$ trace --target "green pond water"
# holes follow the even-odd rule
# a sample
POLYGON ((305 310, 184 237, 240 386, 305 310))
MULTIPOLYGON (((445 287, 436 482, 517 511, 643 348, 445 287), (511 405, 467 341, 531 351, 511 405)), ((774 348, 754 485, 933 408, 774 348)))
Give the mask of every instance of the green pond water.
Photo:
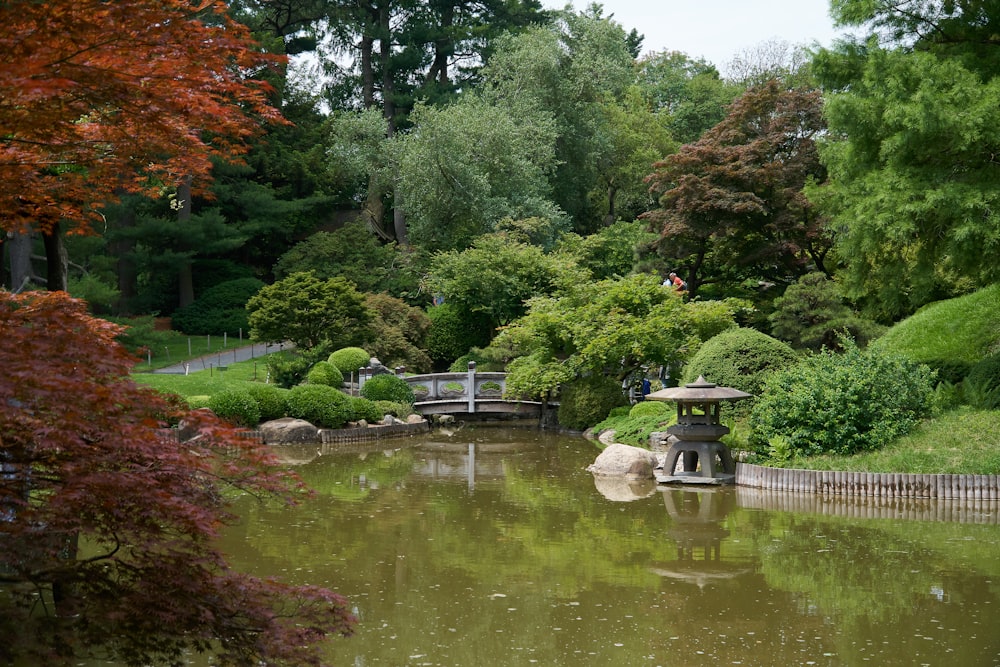
POLYGON ((600 451, 583 438, 547 434, 530 428, 468 427, 454 432, 356 447, 348 452, 314 446, 283 448, 282 456, 318 494, 294 510, 264 507, 247 498, 237 504, 244 521, 226 533, 223 548, 241 570, 333 588, 348 598, 359 620, 355 636, 329 642, 331 663, 358 667, 380 665, 918 665, 975 666, 1000 664, 1000 536, 995 507, 939 508, 927 502, 869 505, 727 488, 694 490, 596 479, 584 469, 600 451), (962 522, 927 518, 960 515, 962 522))

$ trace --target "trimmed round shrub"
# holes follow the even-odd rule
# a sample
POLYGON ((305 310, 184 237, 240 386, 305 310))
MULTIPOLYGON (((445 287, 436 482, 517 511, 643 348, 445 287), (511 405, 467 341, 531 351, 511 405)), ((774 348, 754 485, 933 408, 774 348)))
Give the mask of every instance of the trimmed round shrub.
POLYGON ((628 413, 630 417, 661 416, 667 419, 676 412, 675 404, 652 400, 639 402, 632 407, 628 413))
POLYGON ((995 409, 1000 408, 1000 355, 991 355, 974 364, 963 382, 963 392, 966 402, 979 409, 995 409))
POLYGON ((414 400, 413 390, 409 386, 404 379, 391 374, 381 374, 373 377, 365 382, 360 391, 361 396, 373 401, 382 400, 412 404, 414 400))
POLYGON ((190 409, 195 410, 209 407, 209 402, 212 396, 206 395, 187 396, 187 403, 190 409))
POLYGON ((560 394, 560 404, 557 415, 559 424, 565 428, 582 431, 602 421, 616 407, 624 405, 628 402, 622 392, 620 383, 612 378, 601 376, 580 379, 562 388, 560 394))
POLYGON ((350 377, 351 373, 357 373, 359 369, 368 365, 371 357, 367 351, 359 347, 346 347, 337 350, 329 355, 328 362, 337 367, 345 378, 350 377))
POLYGON ((208 407, 219 417, 240 426, 251 427, 256 426, 260 421, 260 410, 256 401, 246 389, 228 389, 211 396, 208 402, 208 407))
POLYGON ((327 361, 320 361, 313 365, 306 377, 308 383, 313 384, 327 385, 339 389, 342 385, 345 378, 337 366, 327 361))
POLYGON ((273 385, 253 382, 247 383, 246 390, 257 403, 259 408, 261 421, 269 421, 284 417, 287 411, 287 404, 285 398, 286 391, 273 385))
MULTIPOLYGON (((789 345, 754 329, 737 327, 729 329, 709 339, 701 346, 685 368, 681 384, 693 382, 700 376, 721 387, 731 387, 758 397, 762 393, 766 377, 776 370, 789 367, 798 361, 799 356, 789 345)), ((723 404, 724 413, 744 416, 750 414, 755 398, 732 402, 723 404)))
POLYGON ((374 401, 361 397, 348 396, 351 415, 348 421, 355 421, 364 420, 369 423, 375 423, 381 421, 385 414, 374 401))
POLYGON ((289 417, 305 420, 320 428, 334 429, 343 427, 349 419, 351 415, 349 396, 331 386, 315 384, 308 384, 294 387, 289 390, 286 398, 288 407, 287 413, 289 417))
POLYGON ((776 371, 767 379, 764 391, 750 414, 751 444, 759 450, 780 449, 788 456, 830 453, 844 455, 878 449, 905 433, 931 410, 933 394, 933 371, 899 356, 873 350, 861 351, 849 339, 843 338, 845 352, 837 353, 827 350, 809 357, 789 368, 776 371))

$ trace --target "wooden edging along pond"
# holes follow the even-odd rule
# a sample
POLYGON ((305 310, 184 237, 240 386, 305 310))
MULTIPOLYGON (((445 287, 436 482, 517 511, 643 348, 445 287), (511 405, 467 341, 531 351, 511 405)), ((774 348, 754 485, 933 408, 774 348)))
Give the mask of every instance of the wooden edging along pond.
POLYGON ((860 496, 893 499, 950 499, 991 503, 1000 502, 1000 475, 920 474, 844 472, 773 468, 737 462, 735 483, 740 486, 765 490, 798 492, 825 495, 860 496))

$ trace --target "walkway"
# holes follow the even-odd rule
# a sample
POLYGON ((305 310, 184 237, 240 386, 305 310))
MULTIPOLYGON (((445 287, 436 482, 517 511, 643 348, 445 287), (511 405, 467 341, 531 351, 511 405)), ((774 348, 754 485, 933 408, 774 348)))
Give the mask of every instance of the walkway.
POLYGON ((225 366, 229 364, 258 358, 270 353, 277 352, 291 347, 289 343, 277 344, 266 344, 262 343, 235 347, 192 359, 169 366, 153 370, 152 373, 171 374, 185 374, 186 370, 192 372, 225 366))

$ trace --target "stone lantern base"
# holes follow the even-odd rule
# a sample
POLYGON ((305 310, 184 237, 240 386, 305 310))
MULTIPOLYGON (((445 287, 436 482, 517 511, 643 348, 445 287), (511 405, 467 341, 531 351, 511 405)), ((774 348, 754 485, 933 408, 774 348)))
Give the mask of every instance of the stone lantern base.
POLYGON ((718 485, 735 483, 735 463, 727 446, 719 441, 704 441, 678 440, 671 445, 667 452, 662 469, 655 470, 654 475, 659 483, 707 484, 718 485), (682 459, 681 470, 677 470, 678 459, 682 459))

